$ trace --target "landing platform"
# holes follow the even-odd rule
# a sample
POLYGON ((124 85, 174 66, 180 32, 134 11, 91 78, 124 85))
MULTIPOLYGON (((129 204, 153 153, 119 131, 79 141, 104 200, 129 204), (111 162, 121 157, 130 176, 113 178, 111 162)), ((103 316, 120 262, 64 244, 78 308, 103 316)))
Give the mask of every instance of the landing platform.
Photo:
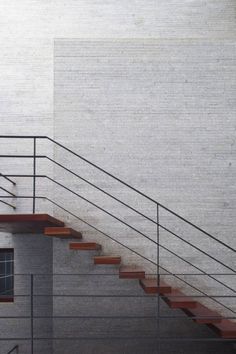
POLYGON ((0 232, 9 232, 14 234, 17 233, 44 233, 44 228, 49 227, 63 227, 65 223, 47 214, 0 214, 0 232))

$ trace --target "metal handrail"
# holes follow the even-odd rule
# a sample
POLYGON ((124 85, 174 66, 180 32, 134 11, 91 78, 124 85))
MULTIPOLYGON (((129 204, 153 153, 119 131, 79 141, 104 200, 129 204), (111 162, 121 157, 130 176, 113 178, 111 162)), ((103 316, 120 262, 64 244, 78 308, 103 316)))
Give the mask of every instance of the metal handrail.
POLYGON ((16 198, 16 195, 5 188, 0 186, 0 190, 1 189, 5 192, 9 194, 14 198, 16 198))
MULTIPOLYGON (((90 223, 89 223, 77 215, 65 208, 60 205, 53 200, 47 197, 42 196, 38 196, 35 198, 39 199, 43 199, 46 200, 72 216, 78 220, 89 226, 91 228, 125 248, 156 266, 161 269, 167 273, 166 275, 170 275, 179 280, 193 289, 204 295, 204 297, 210 298, 213 301, 219 305, 232 312, 232 313, 236 313, 236 311, 234 311, 229 307, 223 304, 218 300, 216 300, 217 295, 213 297, 204 292, 184 279, 183 279, 179 276, 184 274, 182 274, 178 275, 178 274, 171 272, 166 268, 162 266, 158 263, 153 262, 153 261, 136 251, 122 243, 103 231, 99 229, 90 223)), ((214 278, 209 274, 200 270, 200 271, 204 273, 200 275, 203 275, 208 276, 218 282, 225 287, 229 287, 227 285, 221 282, 214 278)), ((31 199, 34 197, 30 196, 18 196, 18 198, 23 199, 31 199)), ((228 288, 234 292, 235 292, 235 290, 230 288, 228 288)))
MULTIPOLYGON (((16 206, 14 206, 14 205, 2 200, 0 200, 0 203, 2 203, 14 209, 15 210, 16 210, 16 206)), ((5 197, 0 197, 3 198, 5 197)))
MULTIPOLYGON (((40 178, 45 178, 65 189, 83 200, 84 200, 98 209, 102 211, 120 222, 134 231, 138 233, 153 243, 159 246, 164 249, 168 252, 171 253, 185 262, 199 270, 201 270, 195 266, 191 263, 175 253, 175 252, 169 250, 169 249, 155 241, 145 234, 139 230, 135 228, 126 222, 119 218, 114 215, 98 205, 92 202, 88 199, 82 196, 76 192, 50 177, 46 175, 35 175, 35 177, 40 178)), ((233 272, 236 272, 236 270, 223 263, 223 262, 214 257, 180 236, 169 229, 163 226, 162 224, 155 222, 155 224, 187 244, 210 258, 233 272)), ((34 176, 32 175, 11 175, 9 176, 20 177, 27 177, 31 178, 34 176)))
MULTIPOLYGON (((0 172, 0 177, 4 178, 6 180, 11 183, 15 186, 16 184, 16 182, 15 182, 5 175, 1 173, 0 172)), ((5 188, 1 186, 0 185, 0 189, 1 189, 5 192, 9 194, 14 198, 16 198, 16 195, 5 188)), ((0 203, 4 204, 14 209, 15 211, 16 207, 14 205, 2 200, 0 200, 0 203)))
POLYGON ((0 177, 2 177, 7 180, 14 185, 16 185, 16 182, 15 182, 7 177, 7 176, 1 173, 0 172, 0 177))
MULTIPOLYGON (((199 231, 203 233, 217 242, 221 244, 235 252, 236 250, 230 246, 215 237, 211 234, 185 218, 173 211, 172 209, 168 208, 154 199, 150 197, 136 188, 107 171, 99 166, 92 162, 70 149, 64 145, 47 136, 36 136, 38 135, 32 136, 18 135, 14 136, 10 135, 0 135, 0 139, 45 139, 50 141, 56 145, 71 153, 72 154, 90 165, 117 181, 134 191, 145 198, 161 207, 175 216, 183 221, 187 223, 199 231)), ((11 155, 14 157, 21 157, 34 158, 35 155, 11 155)), ((42 155, 40 156, 36 156, 38 158, 43 158, 47 157, 42 155)), ((8 155, 1 155, 0 157, 11 157, 8 155)))
MULTIPOLYGON (((145 218, 171 234, 225 267, 234 272, 235 270, 196 246, 170 230, 159 223, 159 219, 156 221, 150 218, 112 195, 96 185, 75 173, 53 159, 45 155, 36 155, 36 143, 37 139, 46 139, 51 142, 69 152, 80 159, 117 181, 144 197, 155 204, 158 212, 158 207, 162 208, 178 218, 209 237, 226 248, 234 252, 236 251, 233 247, 218 239, 212 235, 186 219, 145 194, 102 168, 58 142, 53 139, 46 136, 4 136, 0 136, 0 138, 22 139, 33 139, 34 144, 33 151, 33 155, 0 155, 0 157, 29 158, 33 158, 33 175, 6 175, 8 179, 11 176, 20 177, 29 177, 33 178, 33 212, 35 212, 35 202, 38 197, 35 195, 36 178, 42 177, 46 178, 60 186, 94 206, 138 233, 158 246, 158 253, 159 251, 159 247, 164 249, 204 274, 207 275, 220 284, 235 292, 236 291, 222 282, 209 275, 198 267, 159 243, 159 237, 157 242, 152 239, 139 230, 125 222, 113 214, 67 187, 52 178, 45 175, 36 175, 36 160, 39 158, 45 158, 71 173, 95 188, 124 205, 145 218)), ((167 272, 171 274, 168 270, 160 266, 159 262, 156 263, 145 257, 139 254, 140 256, 167 272)), ((138 254, 138 253, 106 234, 101 232, 106 236, 135 253, 138 254)), ((44 198, 66 211, 68 211, 53 201, 48 198, 42 197, 44 198)), ((77 217, 79 219, 100 232, 102 231, 99 230, 92 225, 77 217)), ((186 282, 184 282, 199 291, 201 291, 186 282)), ((178 275, 174 277, 178 279, 178 275)), ((181 278, 179 280, 184 281, 181 278)))
MULTIPOLYGON (((30 289, 28 293, 23 295, 16 295, 16 297, 23 296, 30 298, 30 306, 31 310, 28 314, 17 316, 1 316, 1 319, 25 319, 30 320, 30 330, 27 335, 20 337, 0 338, 0 341, 12 340, 16 341, 30 341, 31 353, 34 354, 34 347, 36 342, 46 340, 65 340, 69 341, 82 340, 98 340, 107 339, 112 340, 113 338, 117 340, 142 338, 149 339, 157 338, 151 331, 151 334, 140 336, 140 334, 136 335, 123 335, 119 333, 119 336, 111 334, 106 335, 102 334, 81 335, 77 335, 77 337, 64 334, 57 336, 50 335, 46 337, 38 334, 34 320, 41 319, 48 320, 61 319, 78 319, 82 320, 91 319, 93 320, 98 319, 151 319, 164 320, 185 318, 190 321, 207 318, 203 315, 196 315, 188 317, 177 314, 174 311, 172 315, 162 314, 159 310, 154 312, 150 315, 145 315, 139 314, 135 315, 123 314, 110 315, 105 314, 97 315, 99 314, 86 315, 74 313, 72 314, 55 315, 54 313, 41 314, 37 315, 37 311, 35 311, 35 298, 44 296, 42 297, 52 298, 56 297, 69 298, 79 298, 83 297, 96 298, 101 298, 105 297, 114 298, 136 298, 140 297, 145 298, 153 297, 164 298, 164 295, 156 294, 129 295, 125 294, 82 294, 78 293, 74 294, 56 294, 53 292, 42 294, 35 291, 35 279, 38 277, 47 276, 51 277, 60 276, 79 276, 82 274, 69 274, 65 273, 59 274, 47 273, 37 274, 17 274, 17 276, 26 276, 30 278, 29 289, 30 289)), ((160 335, 158 338, 159 343, 164 341, 173 342, 177 341, 184 342, 192 342, 196 341, 200 343, 211 342, 224 342, 226 343, 235 342, 235 338, 216 338, 215 336, 209 337, 202 337, 184 336, 174 337, 170 335, 168 337, 160 335)), ((222 320, 223 318, 220 313, 216 313, 216 315, 212 315, 212 319, 214 318, 222 320)), ((224 319, 235 319, 235 316, 225 316, 224 319)), ((170 295, 171 298, 178 298, 178 295, 170 295)), ((116 276, 116 274, 109 273, 108 276, 116 276)), ((84 274, 91 277, 92 273, 84 274)), ((94 272, 93 276, 98 276, 98 274, 94 272)), ((192 297, 192 295, 186 295, 186 297, 192 297)), ((104 276, 104 274, 99 275, 104 276)))

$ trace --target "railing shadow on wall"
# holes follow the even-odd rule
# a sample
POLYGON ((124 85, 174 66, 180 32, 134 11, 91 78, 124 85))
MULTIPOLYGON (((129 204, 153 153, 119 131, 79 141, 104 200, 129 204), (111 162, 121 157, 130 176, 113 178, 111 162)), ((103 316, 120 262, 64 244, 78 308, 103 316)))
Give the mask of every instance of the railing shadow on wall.
POLYGON ((19 345, 15 345, 11 350, 6 353, 9 354, 10 354, 14 353, 19 354, 19 345))

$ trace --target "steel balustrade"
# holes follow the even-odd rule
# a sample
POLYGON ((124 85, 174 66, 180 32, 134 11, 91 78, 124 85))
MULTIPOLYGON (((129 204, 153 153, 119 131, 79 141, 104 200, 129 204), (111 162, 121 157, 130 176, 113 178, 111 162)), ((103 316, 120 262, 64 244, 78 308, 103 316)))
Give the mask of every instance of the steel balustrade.
MULTIPOLYGON (((6 199, 12 197, 22 199, 32 199, 32 212, 35 213, 38 199, 43 199, 84 223, 101 234, 149 262, 157 267, 157 274, 158 284, 160 284, 160 270, 164 270, 166 276, 172 276, 187 285, 201 294, 193 297, 208 298, 235 314, 236 312, 218 300, 221 296, 214 296, 208 294, 181 277, 190 273, 177 273, 171 272, 160 264, 160 248, 164 250, 200 272, 199 276, 206 276, 215 281, 225 289, 229 289, 234 293, 236 293, 235 289, 229 286, 215 277, 222 274, 213 273, 211 274, 206 272, 188 260, 161 244, 159 234, 161 229, 169 233, 177 239, 191 247, 232 272, 226 275, 236 275, 235 269, 185 239, 162 224, 160 218, 160 209, 162 209, 201 233, 201 234, 229 250, 235 256, 235 248, 229 245, 162 204, 97 165, 58 142, 46 136, 0 136, 0 139, 31 139, 33 142, 33 153, 24 155, 0 155, 0 158, 7 158, 32 159, 32 168, 33 174, 10 174, 0 175, 14 184, 11 178, 31 178, 33 182, 32 195, 21 195, 15 196, 12 192, 10 196, 0 196, 0 198, 6 199), (63 189, 88 203, 97 209, 108 215, 120 223, 131 229, 155 245, 157 249, 157 263, 129 247, 105 232, 80 217, 55 201, 45 196, 41 196, 37 195, 36 186, 36 181, 41 178, 46 179, 63 189), (98 170, 149 201, 154 204, 156 211, 156 220, 151 218, 130 205, 126 203, 62 164, 54 159, 45 155, 37 155, 37 144, 38 140, 43 140, 48 141, 70 153, 90 166, 98 170), (114 200, 156 226, 156 241, 135 227, 126 222, 116 215, 90 200, 51 177, 37 173, 37 159, 44 159, 48 161, 81 180, 93 188, 114 200)), ((160 327, 160 299, 162 296, 157 294, 157 326, 160 327)), ((33 310, 31 307, 31 331, 34 332, 33 323, 33 310)), ((166 339, 161 339, 158 330, 158 343, 166 339)), ((31 343, 32 349, 34 338, 31 332, 31 343)), ((3 200, 2 202, 12 207, 16 208, 3 200)), ((32 284, 31 294, 32 298, 34 297, 32 284)), ((33 284, 33 275, 31 280, 33 284)))

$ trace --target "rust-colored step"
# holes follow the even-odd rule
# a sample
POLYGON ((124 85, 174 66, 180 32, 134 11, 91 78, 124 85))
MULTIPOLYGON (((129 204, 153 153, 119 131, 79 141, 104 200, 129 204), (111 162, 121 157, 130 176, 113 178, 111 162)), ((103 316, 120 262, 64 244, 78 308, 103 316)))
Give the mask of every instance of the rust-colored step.
POLYGON ((82 238, 82 234, 79 232, 71 228, 63 227, 47 227, 46 229, 45 227, 44 234, 47 236, 52 236, 62 238, 75 238, 80 239, 82 238))
POLYGON ((170 293, 171 291, 171 287, 166 284, 162 281, 158 284, 158 280, 156 279, 152 279, 144 278, 146 279, 141 279, 140 282, 141 287, 144 289, 145 293, 150 294, 163 294, 170 293))
POLYGON ((236 323, 226 319, 223 319, 220 323, 216 324, 217 323, 208 325, 208 327, 212 329, 216 334, 225 339, 236 339, 236 323))
POLYGON ((145 277, 145 271, 142 270, 142 269, 135 267, 125 266, 121 266, 119 272, 119 278, 126 279, 144 279, 145 277))
POLYGON ((79 242, 75 243, 71 243, 69 244, 69 248, 72 250, 99 250, 101 249, 101 245, 98 244, 93 242, 82 242, 78 243, 79 242))
POLYGON ((0 215, 0 232, 5 231, 3 232, 18 233, 43 233, 45 227, 63 227, 65 223, 47 214, 6 214, 4 215, 0 215))
POLYGON ((181 309, 186 308, 195 308, 197 305, 196 301, 195 301, 190 297, 184 295, 183 293, 176 289, 172 289, 170 294, 163 296, 163 300, 167 303, 170 308, 174 309, 181 308, 181 309))
POLYGON ((14 302, 14 297, 5 295, 1 295, 0 298, 0 303, 9 303, 14 302))
POLYGON ((222 317, 215 311, 213 311, 203 305, 199 303, 197 303, 196 307, 192 309, 186 309, 188 308, 183 309, 184 313, 186 313, 188 316, 193 317, 193 321, 199 324, 210 324, 219 323, 222 321, 222 317))
POLYGON ((94 264, 106 265, 107 263, 107 265, 114 264, 114 265, 116 264, 120 264, 121 262, 121 257, 119 256, 95 256, 94 259, 94 264))

